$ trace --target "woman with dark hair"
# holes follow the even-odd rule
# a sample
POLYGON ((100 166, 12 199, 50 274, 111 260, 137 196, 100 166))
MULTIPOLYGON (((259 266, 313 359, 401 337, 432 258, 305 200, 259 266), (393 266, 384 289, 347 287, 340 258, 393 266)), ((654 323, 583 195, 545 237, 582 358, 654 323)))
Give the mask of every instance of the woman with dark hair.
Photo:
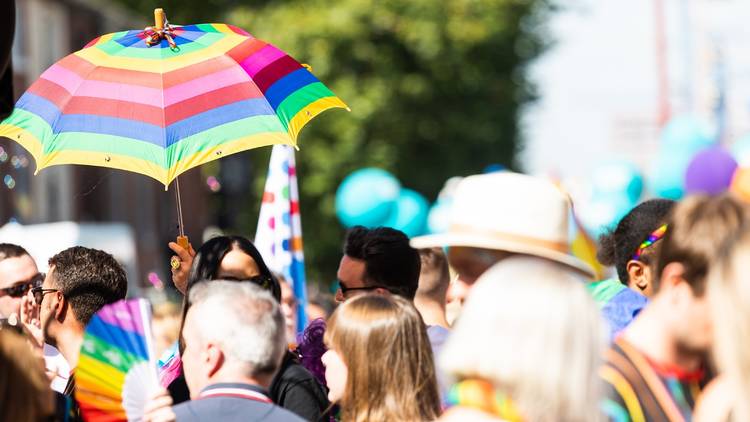
POLYGON ((617 277, 593 283, 588 286, 595 300, 601 308, 604 318, 608 322, 612 337, 626 327, 645 305, 653 291, 653 279, 655 275, 656 257, 659 246, 659 241, 667 231, 666 221, 675 202, 667 199, 651 199, 639 204, 620 220, 616 227, 603 234, 599 239, 599 249, 596 257, 603 265, 616 267, 617 277))
MULTIPOLYGON (((191 288, 197 284, 217 280, 230 280, 254 283, 271 292, 278 302, 281 298, 281 289, 279 283, 268 268, 259 252, 249 240, 240 236, 219 236, 206 241, 197 252, 186 250, 175 243, 170 243, 170 248, 179 255, 176 260, 180 265, 173 265, 172 273, 175 286, 187 297, 191 288)), ((277 404, 310 421, 322 420, 329 405, 324 387, 300 364, 295 354, 287 351, 280 368, 270 387, 270 398, 277 404)), ((161 384, 167 386, 175 404, 189 399, 189 394, 182 371, 178 352, 172 357, 162 361, 161 384)), ((186 298, 183 304, 183 321, 190 304, 186 298)))

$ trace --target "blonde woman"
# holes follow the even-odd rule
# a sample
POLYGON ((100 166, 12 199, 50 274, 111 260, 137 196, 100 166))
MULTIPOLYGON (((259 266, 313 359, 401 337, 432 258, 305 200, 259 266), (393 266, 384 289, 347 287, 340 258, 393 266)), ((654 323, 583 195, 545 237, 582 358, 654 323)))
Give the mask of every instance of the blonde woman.
POLYGON ((750 342, 750 275, 747 266, 750 261, 750 227, 746 226, 727 241, 718 256, 716 264, 708 274, 707 293, 713 325, 714 341, 713 348, 715 360, 721 375, 706 387, 696 406, 693 419, 698 422, 707 422, 746 421, 750 420, 750 354, 747 347, 750 342))
POLYGON ((440 403, 431 348, 424 323, 415 307, 403 298, 392 296, 368 294, 355 297, 340 305, 329 320, 324 342, 329 349, 323 356, 330 400, 339 404, 341 408, 341 420, 347 422, 367 421, 372 422, 399 421, 403 422, 432 421, 440 415, 440 403))
POLYGON ((448 397, 453 406, 440 421, 480 421, 571 422, 600 420, 601 384, 597 374, 605 341, 604 329, 598 309, 581 281, 555 263, 541 258, 516 256, 502 261, 483 274, 472 290, 439 360, 441 368, 456 381, 448 397))

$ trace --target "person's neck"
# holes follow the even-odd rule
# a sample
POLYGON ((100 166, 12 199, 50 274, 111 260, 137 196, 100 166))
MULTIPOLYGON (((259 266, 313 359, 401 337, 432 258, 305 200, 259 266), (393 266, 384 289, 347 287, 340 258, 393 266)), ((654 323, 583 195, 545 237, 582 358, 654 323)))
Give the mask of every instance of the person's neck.
POLYGON ((624 339, 657 364, 675 366, 686 371, 694 371, 700 369, 703 363, 703 356, 699 354, 690 352, 680 347, 669 329, 667 320, 660 315, 663 310, 659 309, 665 304, 651 302, 651 306, 645 307, 637 317, 623 333, 624 339))
POLYGON ((84 332, 83 328, 71 327, 62 327, 55 337, 55 345, 73 370, 77 365, 79 359, 80 349, 83 342, 84 332))
POLYGON ((421 315, 423 320, 426 325, 431 326, 437 325, 446 328, 450 328, 446 318, 446 308, 445 303, 439 303, 433 300, 415 297, 414 304, 421 315))

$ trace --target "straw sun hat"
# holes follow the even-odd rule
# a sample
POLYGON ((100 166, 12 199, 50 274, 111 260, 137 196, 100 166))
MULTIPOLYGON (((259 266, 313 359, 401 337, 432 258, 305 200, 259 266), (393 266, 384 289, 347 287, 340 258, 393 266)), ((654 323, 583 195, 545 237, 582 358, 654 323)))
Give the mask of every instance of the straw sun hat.
POLYGON ((412 248, 423 248, 448 246, 482 248, 532 255, 558 262, 591 276, 595 273, 590 266, 569 253, 568 228, 570 200, 557 186, 547 180, 511 172, 501 172, 467 177, 461 181, 455 192, 450 212, 450 227, 445 233, 416 237, 411 240, 412 248))

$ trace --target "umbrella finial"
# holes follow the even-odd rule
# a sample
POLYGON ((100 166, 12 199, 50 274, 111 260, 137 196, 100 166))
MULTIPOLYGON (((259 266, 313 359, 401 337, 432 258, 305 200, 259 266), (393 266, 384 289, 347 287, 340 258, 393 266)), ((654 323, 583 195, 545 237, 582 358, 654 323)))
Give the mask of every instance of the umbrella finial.
POLYGON ((156 30, 160 30, 164 29, 166 19, 166 15, 163 9, 161 8, 157 8, 154 10, 155 26, 156 30))

